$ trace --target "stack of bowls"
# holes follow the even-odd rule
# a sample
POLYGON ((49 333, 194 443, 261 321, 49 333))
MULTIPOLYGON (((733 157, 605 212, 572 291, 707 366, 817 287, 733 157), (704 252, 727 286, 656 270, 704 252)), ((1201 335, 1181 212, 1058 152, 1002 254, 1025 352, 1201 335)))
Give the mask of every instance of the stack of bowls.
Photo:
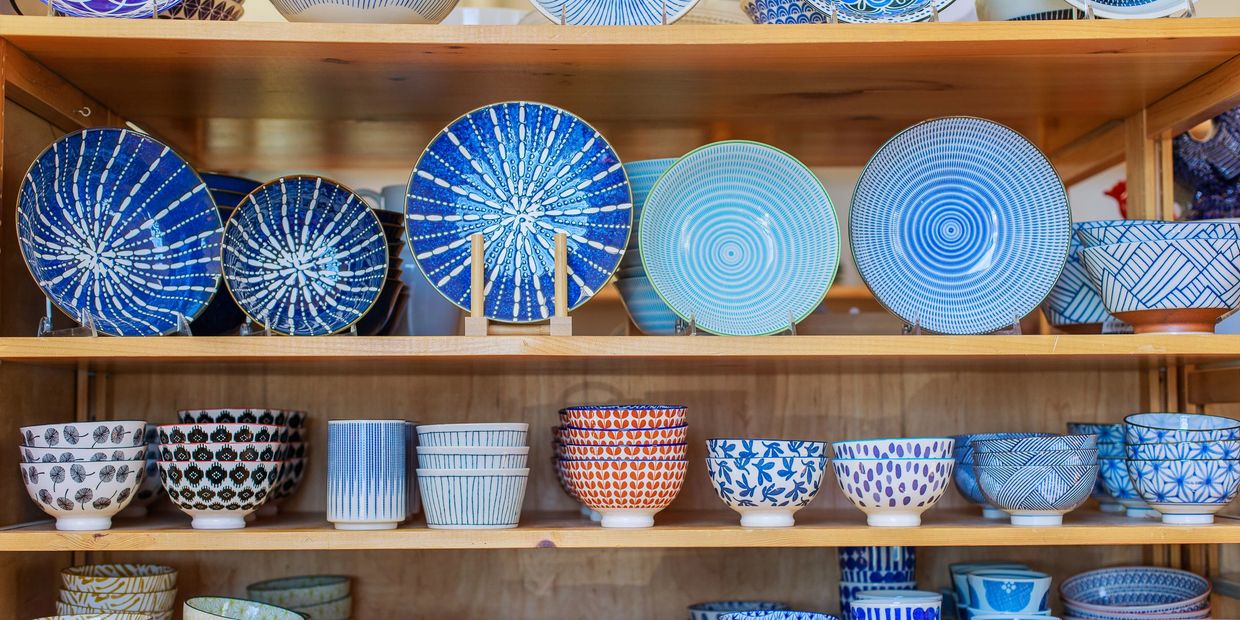
POLYGON ((110 528, 112 517, 126 507, 142 484, 144 477, 146 445, 144 441, 146 423, 141 421, 100 421, 21 427, 20 470, 28 495, 44 512, 55 518, 57 530, 76 531, 106 530, 110 528))
POLYGON ((640 331, 647 335, 676 335, 677 316, 663 301, 654 289, 645 271, 641 256, 637 233, 645 200, 658 178, 675 162, 675 158, 633 161, 624 165, 630 184, 633 200, 632 231, 627 248, 615 276, 616 283, 627 312, 640 331))
POLYGON ((1125 417, 1125 447, 1128 472, 1136 491, 1149 506, 1161 514, 1163 523, 1189 525, 1213 523, 1215 514, 1234 499, 1240 486, 1240 421, 1224 417, 1200 414, 1160 413, 1141 413, 1125 417))
POLYGON ((596 522, 601 521, 601 515, 583 504, 573 488, 571 483, 565 471, 562 434, 563 426, 558 424, 551 427, 551 437, 552 451, 551 464, 558 484, 568 497, 579 504, 581 513, 596 522))
POLYGON ((252 600, 290 609, 307 615, 313 620, 350 620, 352 607, 351 590, 351 580, 348 576, 328 575, 311 575, 276 579, 255 583, 247 586, 247 597, 252 600))
POLYGON ((1049 595, 1052 579, 1048 574, 1023 568, 1011 567, 986 567, 970 571, 966 576, 969 605, 965 607, 962 615, 966 618, 1018 618, 1037 617, 1044 618, 1050 616, 1049 595))
POLYGON ((1078 224, 1075 232, 1083 246, 1080 255, 1091 282, 1099 292, 1108 311, 1117 318, 1132 325, 1136 333, 1165 332, 1213 333, 1218 319, 1240 305, 1240 222, 1172 222, 1137 220, 1106 220, 1078 224))
POLYGON ((749 439, 712 439, 707 441, 707 470, 714 489, 727 506, 741 515, 740 524, 745 527, 789 527, 795 525, 794 514, 813 500, 820 488, 826 467, 825 442, 797 440, 749 439))
POLYGON ((987 501, 1011 515, 1011 524, 1026 526, 1056 526, 1062 524, 1063 515, 1083 504, 1093 490, 1098 474, 1098 435, 1051 435, 1038 437, 974 440, 972 444, 974 450, 973 459, 979 485, 987 501))
POLYGON ((172 610, 176 596, 177 571, 171 567, 147 564, 100 564, 71 567, 61 571, 61 588, 56 606, 58 615, 128 613, 155 620, 172 620, 172 610))
POLYGON ((655 514, 667 507, 675 499, 683 484, 687 467, 687 428, 685 407, 657 405, 573 406, 561 411, 561 464, 567 481, 582 503, 600 514, 602 527, 637 528, 653 526, 655 514))
POLYGON ((373 209, 381 224, 386 240, 388 252, 388 272, 378 299, 357 323, 357 330, 359 335, 388 335, 395 326, 394 316, 404 311, 396 309, 403 295, 406 304, 408 297, 407 286, 402 279, 404 267, 402 253, 405 247, 404 236, 404 213, 381 209, 373 209))
POLYGON ((1121 468, 1124 460, 1123 424, 1068 422, 1067 429, 1069 434, 1092 434, 1098 436, 1097 444, 1098 454, 1099 474, 1092 492, 1091 496, 1099 502, 1099 509, 1103 512, 1125 512, 1126 507, 1119 499, 1108 491, 1104 479, 1103 472, 1109 467, 1103 461, 1119 459, 1121 468))
POLYGON ((158 464, 158 428, 154 425, 146 425, 144 442, 146 446, 143 479, 133 498, 128 505, 118 516, 122 518, 146 517, 150 507, 162 494, 162 487, 158 464))
POLYGON ((1062 332, 1072 334, 1103 334, 1104 324, 1111 319, 1097 290, 1089 279, 1079 254, 1082 247, 1079 239, 1073 234, 1070 242, 1067 260, 1059 277, 1042 305, 1043 312, 1049 324, 1062 332))
POLYGON ((1005 561, 984 561, 980 562, 954 563, 949 565, 949 570, 952 589, 956 605, 956 615, 963 620, 967 618, 974 605, 969 593, 968 575, 975 571, 999 569, 1014 569, 1027 570, 1028 568, 1025 564, 1005 561))
POLYGON ((245 527, 245 518, 263 505, 282 476, 287 460, 289 431, 286 425, 246 423, 192 423, 159 426, 160 454, 159 464, 164 487, 173 503, 184 512, 191 516, 193 529, 240 529, 245 527))
POLYGON ((841 547, 838 551, 840 574, 839 595, 842 615, 846 618, 851 618, 851 604, 862 592, 873 591, 915 590, 917 586, 916 579, 916 551, 915 547, 895 546, 869 546, 865 547, 841 547))
POLYGON ((186 600, 183 606, 183 620, 226 620, 230 619, 245 620, 307 620, 308 616, 300 612, 260 602, 233 598, 208 596, 210 597, 197 597, 186 600))
POLYGON ((832 462, 839 485, 851 503, 866 514, 869 526, 886 527, 915 527, 921 524, 921 513, 933 506, 944 494, 952 477, 954 439, 945 437, 880 439, 833 442, 835 457, 832 462))
POLYGON ((689 620, 718 620, 728 614, 753 611, 783 611, 791 609, 786 604, 769 601, 716 601, 695 604, 689 607, 689 620))
POLYGON ((942 611, 942 595, 935 592, 912 590, 874 590, 859 593, 857 597, 851 604, 850 620, 919 620, 940 618, 942 611))
MULTIPOLYGON (((200 315, 190 325, 191 334, 201 336, 223 335, 236 332, 246 321, 246 317, 231 295, 221 287, 200 315)), ((261 186, 260 182, 242 177, 215 173, 205 172, 200 174, 218 209, 222 223, 227 222, 246 195, 261 186)), ((234 6, 228 4, 232 0, 183 0, 182 4, 165 12, 171 19, 204 19, 197 16, 203 6, 212 15, 221 16, 208 18, 231 20, 227 17, 236 14, 238 19, 243 11, 238 1, 234 6)))
POLYGON ((1065 580, 1060 588, 1060 597, 1068 617, 1095 620, 1128 620, 1161 619, 1190 620, 1210 617, 1210 581, 1187 571, 1168 568, 1135 566, 1100 569, 1078 574, 1065 580))
POLYGON ((512 528, 518 525, 529 473, 527 465, 528 451, 528 423, 475 423, 467 424, 417 425, 417 478, 428 527, 440 529, 491 529, 512 528))
POLYGON ((990 504, 982 493, 974 467, 972 441, 979 440, 1045 436, 1045 433, 979 433, 977 434, 965 434, 953 436, 955 443, 953 450, 954 465, 953 476, 956 489, 969 502, 982 507, 984 517, 994 519, 1008 519, 1008 514, 990 504))

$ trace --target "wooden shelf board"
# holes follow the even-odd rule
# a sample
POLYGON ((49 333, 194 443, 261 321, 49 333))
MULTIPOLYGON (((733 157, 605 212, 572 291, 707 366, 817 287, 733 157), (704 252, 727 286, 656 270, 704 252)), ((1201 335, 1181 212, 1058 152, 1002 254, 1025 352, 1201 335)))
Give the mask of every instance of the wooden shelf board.
POLYGON ((656 517, 656 527, 636 530, 606 529, 574 513, 526 513, 519 528, 500 530, 439 530, 426 528, 422 519, 394 530, 365 532, 334 530, 321 514, 284 515, 233 531, 191 530, 188 517, 180 514, 159 515, 141 520, 117 520, 112 530, 101 532, 58 532, 47 522, 0 531, 0 552, 59 551, 160 551, 422 549, 618 548, 703 548, 826 547, 853 545, 977 546, 1124 545, 1240 543, 1240 521, 1225 519, 1211 526, 1167 526, 1154 522, 1107 515, 1088 508, 1070 514, 1062 527, 1042 528, 1019 527, 983 518, 973 512, 930 510, 919 528, 868 528, 860 511, 803 513, 794 528, 750 529, 739 527, 734 512, 666 513, 656 517))
POLYGON ((968 113, 1009 123, 1053 153, 1115 119, 1126 118, 1240 54, 1240 19, 1105 20, 851 25, 612 27, 390 25, 253 22, 222 23, 0 16, 0 33, 19 48, 119 114, 171 140, 205 167, 223 169, 302 167, 410 166, 435 132, 458 115, 491 102, 526 98, 561 105, 599 126, 626 159, 674 155, 713 139, 750 138, 773 142, 813 165, 860 164, 893 133, 927 117, 968 113))

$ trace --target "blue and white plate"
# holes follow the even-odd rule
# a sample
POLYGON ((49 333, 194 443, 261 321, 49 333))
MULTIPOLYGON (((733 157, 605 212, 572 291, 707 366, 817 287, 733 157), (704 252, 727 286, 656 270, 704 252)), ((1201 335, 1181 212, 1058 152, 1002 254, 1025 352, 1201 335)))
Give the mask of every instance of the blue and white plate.
POLYGON ((589 300, 611 277, 623 255, 631 229, 633 197, 619 156, 596 130, 577 117, 557 107, 531 102, 504 102, 477 109, 456 120, 432 140, 415 167, 409 183, 406 210, 406 229, 412 254, 429 281, 451 302, 468 311, 470 304, 470 235, 481 232, 485 237, 486 294, 485 315, 492 320, 519 323, 548 320, 554 312, 554 238, 560 232, 568 233, 568 306, 570 310, 589 300))
POLYGON ((379 221, 361 197, 342 186, 320 177, 292 176, 273 180, 248 195, 225 226, 222 267, 228 288, 242 310, 255 322, 281 334, 310 336, 332 334, 345 330, 359 321, 379 298, 388 267, 386 241, 379 221))
POLYGON ((919 123, 893 137, 872 157, 861 175, 851 204, 850 231, 853 253, 860 274, 878 300, 900 319, 933 332, 951 334, 984 334, 1010 325, 1032 312, 1047 297, 1065 265, 1070 244, 1071 218, 1065 186, 1044 154, 1020 134, 998 123, 971 117, 947 117, 919 123))
POLYGON ((701 147, 682 157, 663 174, 647 197, 640 225, 641 256, 649 279, 669 307, 685 320, 695 319, 698 328, 718 335, 762 335, 780 332, 804 318, 820 304, 836 274, 840 251, 839 228, 832 203, 819 179, 799 161, 779 149, 757 142, 723 141, 701 147))
POLYGON ((55 10, 66 15, 80 17, 123 18, 153 18, 155 14, 177 6, 182 0, 51 0, 55 10))
POLYGON ((956 0, 810 0, 813 5, 829 17, 834 10, 840 22, 849 23, 902 23, 924 21, 931 19, 935 10, 942 12, 956 0))
POLYGON ((1185 12, 1187 0, 1066 0, 1082 12, 1092 7, 1094 14, 1098 17, 1110 19, 1142 19, 1167 17, 1185 12))
POLYGON ((204 310, 219 287, 221 219, 207 188, 189 164, 167 146, 143 134, 123 129, 88 129, 65 136, 51 145, 33 162, 21 184, 17 213, 18 243, 25 261, 40 290, 64 313, 80 322, 91 320, 99 331, 113 335, 161 335, 177 331, 179 316, 190 322, 204 310))
POLYGON ((548 19, 556 24, 575 25, 657 25, 673 23, 685 15, 697 4, 698 0, 531 0, 533 5, 548 19))

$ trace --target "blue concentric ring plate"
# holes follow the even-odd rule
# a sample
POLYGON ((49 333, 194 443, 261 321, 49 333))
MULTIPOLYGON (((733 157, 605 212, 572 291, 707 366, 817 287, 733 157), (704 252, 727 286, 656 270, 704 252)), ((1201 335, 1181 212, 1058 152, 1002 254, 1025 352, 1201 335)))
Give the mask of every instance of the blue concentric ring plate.
POLYGON ((683 156, 660 177, 647 198, 639 230, 642 261, 655 290, 677 315, 707 332, 722 335, 764 335, 784 331, 793 321, 800 321, 820 304, 837 272, 840 250, 839 226, 831 201, 819 179, 797 159, 769 145, 745 141, 726 141, 703 146, 683 156))
POLYGON ((853 197, 849 224, 851 244, 858 271, 879 302, 907 323, 933 332, 951 334, 983 334, 1015 323, 1038 307, 1053 287, 1067 260, 1071 231, 1071 216, 1065 187, 1047 158, 1020 134, 998 123, 971 117, 947 117, 919 123, 898 134, 881 147, 864 168, 853 197))
POLYGON ((255 322, 281 334, 308 336, 333 334, 346 330, 362 318, 379 298, 388 268, 387 244, 380 222, 361 197, 337 183, 315 176, 293 176, 276 179, 256 189, 244 199, 224 228, 223 271, 228 288, 240 308, 255 322))
POLYGON ((840 22, 851 23, 904 23, 930 20, 936 10, 941 12, 958 0, 809 0, 815 7, 829 17, 834 10, 840 22))
POLYGON ((548 19, 557 24, 574 25, 657 25, 675 22, 685 15, 697 4, 698 0, 531 0, 532 4, 548 19))
POLYGON ((568 309, 577 308, 603 287, 615 271, 627 246, 632 224, 632 195, 624 168, 616 152, 594 128, 564 109, 532 102, 504 102, 477 109, 454 121, 432 140, 415 167, 409 183, 406 206, 407 239, 416 262, 429 281, 451 302, 468 311, 471 297, 470 236, 482 232, 485 244, 485 315, 492 320, 515 323, 539 322, 550 318, 554 311, 554 237, 562 231, 568 235, 568 309))
POLYGON ((1142 19, 1168 17, 1185 11, 1187 6, 1187 0, 1067 0, 1070 4, 1083 11, 1091 7, 1096 16, 1109 19, 1142 19))
POLYGON ((143 134, 125 129, 87 129, 60 138, 35 159, 23 180, 17 203, 17 231, 20 250, 33 278, 45 295, 64 313, 82 323, 89 319, 101 333, 120 336, 161 335, 177 331, 181 317, 190 322, 204 310, 220 286, 221 219, 207 188, 191 166, 167 146, 143 134))

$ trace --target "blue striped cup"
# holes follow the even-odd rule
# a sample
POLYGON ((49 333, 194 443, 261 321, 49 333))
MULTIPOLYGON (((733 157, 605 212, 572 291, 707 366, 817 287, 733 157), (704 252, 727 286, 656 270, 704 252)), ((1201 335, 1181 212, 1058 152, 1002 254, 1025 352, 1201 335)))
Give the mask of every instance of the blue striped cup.
POLYGON ((328 458, 327 519, 339 530, 368 530, 393 529, 407 517, 406 420, 333 420, 328 423, 328 458))

